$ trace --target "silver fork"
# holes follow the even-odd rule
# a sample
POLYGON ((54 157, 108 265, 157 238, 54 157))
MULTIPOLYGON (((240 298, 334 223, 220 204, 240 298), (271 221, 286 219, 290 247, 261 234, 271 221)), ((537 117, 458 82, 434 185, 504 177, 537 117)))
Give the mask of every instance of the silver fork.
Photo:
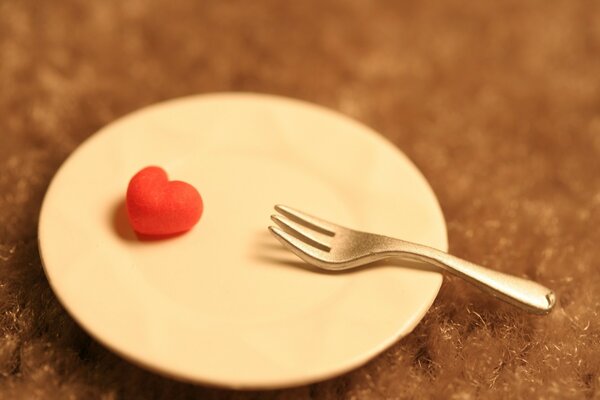
POLYGON ((430 247, 380 235, 352 230, 307 214, 283 205, 278 205, 274 208, 282 215, 271 215, 272 220, 280 227, 269 226, 269 229, 282 244, 306 262, 323 270, 338 271, 350 269, 380 260, 393 257, 423 261, 437 266, 448 272, 465 280, 501 299, 526 311, 538 314, 546 314, 554 307, 556 298, 553 291, 533 281, 498 272, 472 263, 430 247))

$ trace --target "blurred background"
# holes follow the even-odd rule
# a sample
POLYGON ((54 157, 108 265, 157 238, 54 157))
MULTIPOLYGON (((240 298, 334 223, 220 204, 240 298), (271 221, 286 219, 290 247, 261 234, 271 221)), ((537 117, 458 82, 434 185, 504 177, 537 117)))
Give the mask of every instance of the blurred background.
POLYGON ((600 5, 597 1, 365 1, 185 1, 181 0, 77 1, 0 0, 0 399, 95 398, 236 398, 326 399, 343 398, 594 398, 600 396, 600 341, 598 253, 600 214, 600 5), (507 272, 532 278, 557 290, 559 301, 556 311, 544 318, 529 316, 485 298, 458 280, 447 279, 434 305, 417 329, 371 363, 342 377, 306 387, 273 392, 238 393, 183 384, 143 371, 111 354, 85 334, 60 307, 49 288, 37 252, 37 218, 43 194, 55 170, 82 141, 109 122, 143 106, 185 95, 223 91, 251 91, 289 96, 331 107, 372 127, 405 152, 423 172, 437 194, 448 223, 450 250, 460 256, 507 272))

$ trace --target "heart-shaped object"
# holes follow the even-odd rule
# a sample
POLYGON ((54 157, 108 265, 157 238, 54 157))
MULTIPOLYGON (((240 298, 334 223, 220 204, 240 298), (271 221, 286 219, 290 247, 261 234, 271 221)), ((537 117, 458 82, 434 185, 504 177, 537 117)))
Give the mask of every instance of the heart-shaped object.
POLYGON ((169 181, 167 174, 161 167, 149 166, 139 171, 129 182, 126 198, 127 209, 129 220, 134 230, 139 234, 151 236, 167 236, 185 232, 191 229, 199 220, 203 211, 203 201, 197 190, 190 184, 180 181, 169 181))

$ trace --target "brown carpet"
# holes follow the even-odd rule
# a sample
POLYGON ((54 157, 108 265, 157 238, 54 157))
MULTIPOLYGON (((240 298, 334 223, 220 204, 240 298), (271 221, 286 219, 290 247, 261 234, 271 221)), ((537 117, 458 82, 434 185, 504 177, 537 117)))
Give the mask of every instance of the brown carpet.
POLYGON ((600 398, 600 3, 596 1, 351 1, 188 1, 172 0, 48 1, 0 0, 0 399, 231 399, 528 398, 600 398), (556 289, 559 299, 555 312, 545 317, 530 316, 488 298, 455 279, 447 279, 433 307, 414 332, 367 365, 340 378, 310 386, 274 392, 234 392, 179 383, 142 370, 111 354, 82 331, 56 302, 43 273, 36 245, 37 217, 43 195, 53 173, 78 144, 108 122, 145 105, 179 96, 216 91, 256 91, 295 97, 331 107, 364 122, 388 137, 422 169, 438 196, 448 222, 451 252, 477 262, 539 281, 556 289))

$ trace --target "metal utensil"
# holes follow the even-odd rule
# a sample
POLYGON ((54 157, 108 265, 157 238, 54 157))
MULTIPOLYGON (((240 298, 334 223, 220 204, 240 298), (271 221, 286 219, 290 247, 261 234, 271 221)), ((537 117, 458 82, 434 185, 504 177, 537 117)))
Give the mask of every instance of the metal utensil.
POLYGON ((538 314, 546 314, 553 308, 556 299, 553 291, 533 281, 498 272, 472 263, 433 248, 381 235, 352 230, 307 214, 283 205, 278 205, 274 208, 282 215, 272 215, 272 219, 279 227, 270 226, 269 229, 282 244, 306 262, 321 269, 333 271, 346 270, 387 258, 394 257, 423 261, 437 266, 448 272, 465 280, 501 299, 526 311, 538 314))

